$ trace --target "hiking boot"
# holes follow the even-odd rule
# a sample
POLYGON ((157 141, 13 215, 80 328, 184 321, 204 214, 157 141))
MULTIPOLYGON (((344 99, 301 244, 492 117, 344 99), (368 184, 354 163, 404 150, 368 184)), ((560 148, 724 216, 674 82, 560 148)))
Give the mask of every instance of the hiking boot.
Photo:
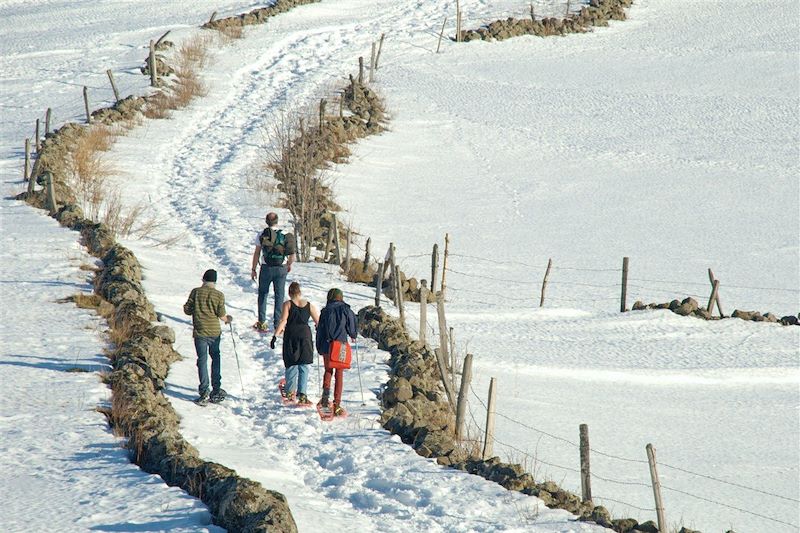
POLYGON ((318 403, 318 406, 325 408, 327 408, 330 406, 329 401, 330 393, 330 389, 323 389, 322 397, 318 403))
POLYGON ((295 399, 295 391, 285 392, 285 397, 287 401, 294 401, 295 399))
POLYGON ((268 324, 265 322, 256 321, 252 328, 256 329, 259 332, 263 333, 267 333, 269 330, 268 324))
POLYGON ((227 396, 227 394, 225 390, 221 388, 212 391, 209 398, 212 403, 219 403, 223 401, 227 396))
POLYGON ((195 400, 194 401, 197 405, 204 406, 208 404, 210 397, 208 391, 203 391, 205 392, 200 393, 199 397, 195 400))
POLYGON ((297 400, 297 404, 300 405, 304 406, 311 405, 311 401, 308 398, 306 394, 298 394, 297 400))
POLYGON ((339 405, 335 404, 333 406, 332 412, 333 416, 342 416, 345 414, 345 410, 339 405))

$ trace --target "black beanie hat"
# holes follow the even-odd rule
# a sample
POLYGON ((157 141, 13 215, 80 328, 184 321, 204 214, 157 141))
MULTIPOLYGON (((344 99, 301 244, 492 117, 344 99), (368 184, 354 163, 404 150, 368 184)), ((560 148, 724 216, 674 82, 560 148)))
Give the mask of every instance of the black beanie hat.
POLYGON ((217 280, 217 273, 214 269, 209 269, 203 274, 203 278, 202 278, 204 282, 216 282, 217 280))

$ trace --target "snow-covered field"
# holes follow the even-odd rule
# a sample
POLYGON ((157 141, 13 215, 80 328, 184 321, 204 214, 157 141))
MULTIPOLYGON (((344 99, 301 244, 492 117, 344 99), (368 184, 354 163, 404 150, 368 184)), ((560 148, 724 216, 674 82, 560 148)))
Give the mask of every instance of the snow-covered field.
MULTIPOLYGON (((382 32, 388 33, 377 82, 394 115, 388 132, 360 143, 350 164, 334 169, 337 197, 358 231, 371 236, 377 250, 395 241, 406 271, 428 277, 427 253, 449 231, 448 318, 460 345, 476 355, 475 393, 483 399, 490 375, 499 380, 497 453, 516 460, 528 459, 539 475, 578 489, 577 459, 577 449, 536 430, 575 442, 579 423, 589 423, 593 448, 629 461, 593 454, 594 492, 615 514, 651 519, 652 498, 644 459, 644 444, 653 442, 661 462, 788 498, 780 498, 661 467, 664 485, 769 517, 762 518, 666 489, 667 520, 707 531, 797 531, 798 495, 798 329, 735 321, 708 323, 663 312, 616 314, 620 257, 631 256, 632 300, 662 301, 691 294, 707 299, 709 266, 721 281, 723 307, 798 312, 798 15, 796 3, 639 1, 628 20, 588 35, 443 46, 444 54, 433 54, 442 17, 454 11, 454 1, 343 0, 307 6, 254 29, 215 55, 206 75, 210 95, 166 121, 149 122, 118 141, 112 153, 127 202, 147 201, 168 226, 159 237, 181 236, 177 245, 167 250, 146 239, 126 241, 145 266, 147 294, 178 335, 177 348, 187 358, 173 367, 167 393, 183 417, 184 434, 206 456, 287 495, 301 531, 325 524, 369 531, 592 530, 538 505, 538 501, 424 460, 378 427, 375 394, 387 377, 382 354, 365 341, 360 351, 366 405, 362 405, 357 373, 350 371, 345 395, 351 418, 324 426, 313 413, 281 409, 275 385, 283 364, 251 330, 256 298, 249 274, 252 240, 274 198, 254 191, 265 130, 287 107, 324 97, 382 32), (234 322, 244 388, 240 387, 230 335, 223 336, 223 379, 231 401, 202 410, 190 402, 197 388, 190 329, 180 305, 206 268, 217 268, 234 322), (538 309, 538 288, 549 256, 555 260, 545 309, 538 309)), ((93 374, 50 374, 69 366, 102 367, 102 345, 95 318, 53 300, 88 287, 75 235, 18 202, 2 201, 3 265, 11 282, 3 284, 4 347, 0 359, 4 382, 17 384, 1 403, 4 494, 15 494, 13 508, 56 513, 64 529, 195 528, 209 520, 203 506, 129 466, 93 407, 107 394, 93 374), (17 480, 21 449, 37 450, 28 463, 44 488, 17 480), (122 496, 137 502, 120 511, 122 496), (36 415, 34 397, 47 415, 36 415)), ((3 39, 0 137, 4 197, 20 190, 21 143, 47 105, 54 108, 56 122, 81 117, 80 86, 108 101, 105 68, 114 68, 122 92, 148 90, 138 69, 148 40, 172 28, 171 40, 187 38, 211 11, 229 12, 257 5, 253 2, 118 2, 97 5, 89 2, 5 2, 1 8, 3 39)), ((300 265, 292 272, 318 304, 329 286, 342 285, 355 308, 370 302, 369 290, 344 284, 328 266, 300 265)), ((516 6, 484 0, 465 2, 466 25, 516 6)), ((475 397, 471 408, 479 425, 484 416, 475 397)))

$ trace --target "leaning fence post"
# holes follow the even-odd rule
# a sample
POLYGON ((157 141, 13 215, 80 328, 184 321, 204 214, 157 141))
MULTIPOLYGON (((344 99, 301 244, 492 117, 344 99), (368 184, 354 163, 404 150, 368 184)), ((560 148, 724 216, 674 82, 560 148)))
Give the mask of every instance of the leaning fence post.
POLYGON ((442 297, 446 296, 445 295, 446 287, 446 277, 447 265, 449 254, 449 244, 450 240, 449 237, 449 233, 445 233, 445 247, 443 257, 442 270, 441 285, 441 289, 442 297))
POLYGON ((36 119, 35 134, 35 140, 34 144, 37 155, 40 151, 40 142, 41 138, 40 131, 40 119, 38 118, 36 119))
POLYGON ((455 374, 456 370, 456 355, 454 333, 454 329, 451 325, 448 329, 449 339, 448 337, 449 342, 450 364, 449 362, 451 371, 455 374))
POLYGON ((217 11, 214 11, 211 15, 209 20, 208 23, 209 24, 213 23, 217 15, 217 11))
POLYGON ((365 256, 363 264, 364 266, 363 270, 366 274, 370 259, 371 237, 368 237, 365 246, 365 256))
POLYGON ((451 382, 448 378, 447 364, 448 356, 448 350, 447 331, 445 315, 445 303, 440 294, 437 298, 437 308, 439 331, 439 348, 435 350, 438 365, 451 407, 455 413, 455 406, 454 395, 451 382))
POLYGON ((718 294, 719 284, 719 280, 714 279, 712 286, 712 290, 707 307, 707 312, 712 313, 718 294))
POLYGON ((661 493, 661 488, 656 466, 655 450, 649 442, 646 446, 647 454, 653 490, 654 494, 655 504, 657 514, 658 528, 659 532, 665 532, 667 527, 661 493))
POLYGON ((372 41, 371 50, 370 62, 369 81, 371 84, 374 80, 374 73, 376 61, 376 43, 372 41))
POLYGON ((620 312, 626 312, 627 310, 626 302, 627 292, 627 285, 629 262, 629 258, 624 256, 623 261, 622 274, 621 293, 620 312))
POLYGON ((426 340, 427 324, 427 308, 428 288, 425 280, 422 280, 420 290, 420 314, 419 335, 419 339, 422 344, 425 344, 426 340))
POLYGON ((445 28, 447 20, 447 17, 445 17, 443 22, 438 41, 436 52, 437 54, 440 52, 440 48, 445 28))
POLYGON ((464 424, 467 407, 467 403, 471 377, 473 355, 468 353, 465 357, 463 365, 461 382, 459 391, 456 415, 456 439, 460 441, 464 435, 464 424))
POLYGON ((149 48, 149 56, 150 78, 151 86, 156 88, 158 80, 157 68, 155 56, 155 48, 154 41, 150 39, 149 48))
MULTIPOLYGON (((392 279, 394 281, 396 274, 396 259, 395 254, 396 252, 395 247, 392 241, 389 246, 388 254, 389 258, 389 272, 392 279)), ((395 289, 393 289, 394 297, 393 299, 396 306, 397 304, 397 298, 396 281, 394 284, 395 289)))
POLYGON ((377 52, 375 60, 375 70, 377 71, 379 68, 379 62, 382 50, 383 42, 384 44, 385 33, 382 33, 380 38, 377 52))
POLYGON ((382 288, 383 278, 382 274, 383 272, 383 263, 378 263, 378 268, 374 276, 376 288, 375 297, 375 306, 380 308, 382 288))
POLYGON ((54 186, 52 173, 47 172, 45 176, 46 181, 47 201, 47 205, 50 215, 54 215, 57 211, 58 207, 54 186))
MULTIPOLYGON (((715 299, 717 307, 721 318, 726 318, 722 310, 719 297, 718 291, 715 299)), ((712 270, 709 267, 708 272, 710 282, 712 285, 712 290, 716 279, 712 270)), ((709 309, 709 312, 712 312, 712 309, 709 309)))
POLYGON ((115 103, 118 103, 120 100, 119 93, 117 88, 115 82, 111 69, 108 69, 106 72, 110 82, 115 98, 115 103))
POLYGON ((45 118, 45 137, 50 134, 50 129, 52 112, 51 108, 48 107, 46 111, 45 118))
POLYGON ((86 119, 87 123, 91 123, 91 116, 89 108, 88 95, 88 89, 85 85, 83 88, 83 96, 86 119))
POLYGON ((584 503, 592 501, 590 463, 590 452, 588 424, 580 424, 579 428, 580 440, 580 464, 581 478, 582 500, 584 503))
POLYGON ((364 60, 363 56, 359 56, 358 60, 359 62, 359 66, 358 83, 359 85, 363 85, 364 77, 364 60))
POLYGON ((29 164, 30 166, 30 139, 26 137, 25 142, 25 149, 24 166, 23 173, 24 181, 28 181, 30 177, 29 171, 30 169, 29 164))
POLYGON ((540 303, 540 307, 544 307, 543 306, 545 299, 545 293, 548 280, 552 265, 552 258, 548 258, 548 263, 545 274, 543 280, 541 290, 540 303))
POLYGON ((487 412, 485 429, 484 444, 482 456, 485 461, 493 456, 494 428, 495 420, 496 384, 496 380, 493 376, 490 380, 487 407, 487 412))

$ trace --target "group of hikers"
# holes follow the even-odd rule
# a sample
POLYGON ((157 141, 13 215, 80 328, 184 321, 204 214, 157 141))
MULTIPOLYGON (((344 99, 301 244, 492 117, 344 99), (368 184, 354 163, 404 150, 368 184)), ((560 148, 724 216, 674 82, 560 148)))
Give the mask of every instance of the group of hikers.
MULTIPOLYGON (((294 280, 288 287, 289 300, 284 301, 286 279, 295 259, 295 245, 294 236, 277 228, 279 215, 271 211, 265 218, 267 226, 256 238, 252 262, 251 279, 258 280, 258 318, 253 327, 261 333, 269 333, 270 327, 266 320, 267 303, 270 285, 274 293, 273 333, 269 346, 274 350, 278 337, 282 337, 282 354, 285 367, 284 400, 302 405, 311 405, 307 388, 309 369, 313 361, 314 347, 309 321, 316 325, 316 350, 323 359, 325 368, 322 395, 317 407, 328 411, 333 416, 344 416, 341 400, 343 384, 343 371, 350 364, 350 346, 347 342, 348 336, 354 343, 357 335, 355 314, 343 300, 343 291, 337 287, 328 290, 326 306, 320 311, 303 297, 300 284, 294 280), (333 402, 330 393, 332 379, 334 383, 333 402)), ((199 381, 197 404, 219 403, 226 398, 226 391, 221 387, 220 322, 230 325, 233 319, 226 311, 224 294, 216 288, 217 272, 212 269, 203 274, 201 287, 193 288, 184 306, 184 313, 192 316, 194 345, 196 350, 199 381), (211 361, 211 372, 209 381, 208 361, 210 355, 211 361)))

